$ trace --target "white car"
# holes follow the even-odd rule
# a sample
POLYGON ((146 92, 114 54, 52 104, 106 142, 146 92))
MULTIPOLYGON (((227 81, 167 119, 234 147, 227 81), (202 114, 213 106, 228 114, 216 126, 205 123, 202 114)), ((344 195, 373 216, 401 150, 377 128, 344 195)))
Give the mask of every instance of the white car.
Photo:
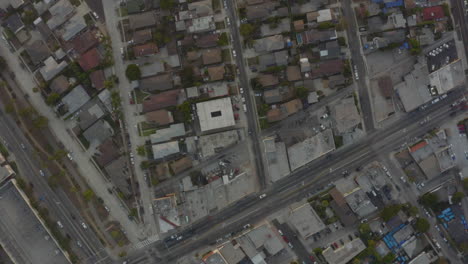
POLYGON ((261 195, 260 194, 259 198, 262 199, 266 197, 266 194, 265 193, 261 195))
POLYGON ((402 176, 400 178, 405 184, 406 182, 406 181, 404 177, 402 176))
POLYGON ((84 229, 87 229, 87 225, 83 222, 81 224, 84 229))
POLYGON ((81 249, 82 245, 81 243, 78 239, 77 243, 78 247, 80 247, 81 249))
POLYGON ((61 228, 63 228, 63 226, 61 222, 59 221, 57 221, 57 225, 61 228))
POLYGON ((283 232, 279 229, 278 228, 278 233, 281 235, 283 235, 283 232))
POLYGON ((99 19, 99 17, 96 12, 92 12, 93 16, 97 19, 99 19))
POLYGON ((232 50, 233 57, 236 57, 236 51, 234 50, 232 50))
POLYGON ((290 242, 289 243, 288 241, 288 245, 292 250, 293 246, 290 242))
POLYGON ((106 206, 104 206, 105 210, 108 212, 110 212, 110 209, 106 206))
POLYGON ((45 176, 44 172, 41 170, 39 170, 40 175, 43 177, 45 176))
POLYGON ((71 154, 72 154, 72 152, 68 152, 70 153, 67 153, 67 156, 70 161, 73 161, 73 158, 71 154))
POLYGON ((241 87, 242 88, 238 88, 240 89, 240 93, 243 94, 243 88, 241 87))

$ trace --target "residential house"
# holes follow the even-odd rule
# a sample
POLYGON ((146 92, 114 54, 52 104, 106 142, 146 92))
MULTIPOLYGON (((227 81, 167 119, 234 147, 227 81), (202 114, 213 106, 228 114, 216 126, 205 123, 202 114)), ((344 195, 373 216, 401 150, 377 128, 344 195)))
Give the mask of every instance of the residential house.
POLYGON ((84 71, 88 71, 98 66, 101 62, 101 57, 96 47, 79 56, 81 57, 78 60, 78 62, 81 67, 84 71))
POLYGON ((157 53, 158 52, 158 48, 156 44, 151 42, 148 43, 134 46, 133 49, 133 51, 136 58, 140 57, 153 55, 157 53))
POLYGON ((66 106, 69 113, 74 113, 90 100, 90 97, 86 92, 82 85, 78 85, 62 98, 62 103, 66 106))
POLYGON ((301 33, 298 33, 296 36, 298 45, 319 44, 317 43, 333 40, 337 38, 336 30, 335 29, 325 30, 320 31, 315 29, 312 29, 301 33))
POLYGON ((24 23, 23 23, 19 14, 20 13, 13 13, 13 14, 7 17, 4 21, 5 21, 4 23, 9 30, 13 33, 15 34, 25 27, 24 23))
POLYGON ((267 118, 268 122, 274 122, 282 120, 291 115, 297 112, 303 108, 302 102, 298 99, 295 99, 288 102, 281 104, 279 107, 271 109, 267 112, 267 118))
POLYGON ((304 21, 305 20, 302 19, 294 21, 294 28, 296 32, 298 32, 303 31, 305 27, 304 26, 304 21))
POLYGON ((134 31, 132 39, 134 44, 138 45, 139 44, 143 44, 151 40, 152 40, 152 34, 151 29, 142 29, 144 30, 140 30, 134 31))
POLYGON ((218 46, 219 34, 203 34, 205 35, 198 36, 196 40, 195 41, 196 46, 199 48, 210 48, 218 46))
POLYGON ((279 80, 277 76, 272 74, 260 74, 257 76, 257 80, 261 86, 262 85, 263 87, 267 87, 279 84, 279 80))
POLYGON ((168 73, 163 73, 165 74, 161 74, 140 80, 140 83, 139 88, 143 90, 149 92, 159 91, 163 91, 168 90, 173 88, 173 78, 172 74, 168 73))
POLYGON ((141 77, 143 79, 152 76, 162 73, 166 71, 165 66, 163 61, 155 61, 152 63, 145 63, 144 65, 140 65, 141 77))
POLYGON ((120 151, 118 147, 110 137, 97 147, 97 150, 95 154, 94 153, 94 158, 100 167, 104 167, 110 163, 112 161, 116 159, 120 156, 120 151))
POLYGON ((154 145, 152 145, 152 149, 153 155, 154 160, 158 160, 166 158, 174 155, 180 152, 179 143, 178 141, 172 141, 168 142, 154 145))
POLYGON ((70 84, 68 80, 64 75, 61 75, 52 80, 52 81, 49 86, 49 87, 51 91, 60 95, 67 91, 70 86, 70 84))
POLYGON ((314 66, 311 70, 310 78, 313 79, 321 77, 329 76, 341 73, 344 71, 344 64, 342 60, 338 59, 334 60, 330 60, 319 63, 314 66))
POLYGON ((172 124, 168 127, 166 128, 158 129, 155 133, 150 135, 150 138, 151 144, 157 144, 163 142, 169 141, 169 140, 184 136, 186 132, 185 131, 185 127, 183 123, 179 123, 175 124, 172 124))
POLYGON ((77 36, 67 43, 67 45, 68 49, 73 50, 78 54, 82 54, 90 49, 95 46, 98 45, 99 41, 94 31, 88 30, 77 36))
POLYGON ((161 109, 154 111, 145 113, 145 118, 148 123, 152 123, 157 125, 160 126, 164 126, 173 123, 174 121, 173 117, 172 112, 165 109, 161 109))
POLYGON ((204 65, 214 64, 222 62, 222 56, 220 47, 215 49, 209 49, 202 51, 202 60, 204 65))
POLYGON ((184 102, 186 98, 184 89, 177 89, 162 92, 161 93, 152 95, 146 98, 143 102, 143 111, 144 113, 153 111, 165 108, 171 106, 176 106, 184 102))
POLYGON ((332 9, 323 9, 318 11, 317 10, 318 15, 316 19, 317 23, 328 22, 333 20, 334 18, 334 16, 331 10, 332 9))
POLYGON ((282 50, 274 53, 275 62, 277 66, 284 66, 288 65, 288 61, 289 57, 288 52, 287 50, 282 50))
POLYGON ((124 3, 126 3, 126 7, 128 15, 129 14, 133 14, 141 12, 145 8, 145 4, 143 0, 128 0, 124 3))
POLYGON ((335 75, 328 77, 328 86, 331 90, 332 89, 339 87, 342 87, 346 85, 346 79, 343 74, 337 74, 339 75, 335 75))
POLYGON ((430 21, 430 20, 434 21, 438 21, 444 18, 445 16, 445 14, 442 6, 432 6, 430 7, 425 7, 423 10, 423 20, 426 21, 430 21))
POLYGON ((59 63, 53 58, 55 57, 49 56, 43 63, 44 65, 39 71, 45 81, 48 81, 55 77, 58 74, 67 67, 67 62, 63 61, 59 63))
POLYGON ((272 36, 255 40, 254 47, 255 51, 260 53, 265 52, 269 52, 282 49, 285 47, 285 43, 284 39, 282 35, 275 35, 273 36, 272 36))
POLYGON ((83 135, 86 140, 92 145, 97 146, 99 145, 109 138, 114 134, 114 131, 108 122, 103 119, 100 119, 83 132, 83 135))
POLYGON ((30 59, 33 65, 37 65, 39 64, 45 59, 51 55, 51 52, 45 43, 41 40, 36 40, 31 43, 32 44, 26 45, 24 46, 25 50, 29 56, 30 59))
POLYGON ((207 68, 208 74, 211 81, 217 81, 222 80, 224 79, 225 69, 224 65, 221 65, 217 66, 212 66, 207 68))
POLYGON ((192 33, 199 33, 203 32, 212 31, 216 29, 215 23, 214 20, 214 16, 210 15, 211 16, 207 16, 191 19, 192 20, 187 20, 186 23, 187 32, 192 33))
POLYGON ((174 173, 176 175, 191 168, 192 166, 192 160, 191 158, 187 156, 172 162, 169 165, 172 170, 174 173))
POLYGON ((94 88, 98 90, 102 90, 105 86, 105 78, 104 71, 102 70, 98 70, 91 73, 90 72, 90 77, 91 83, 94 88))
POLYGON ((299 66, 288 66, 286 70, 287 80, 291 82, 301 80, 302 78, 301 71, 299 66))
POLYGON ((50 19, 46 22, 48 26, 51 30, 53 30, 60 26, 64 23, 73 15, 74 9, 70 1, 66 0, 59 0, 56 4, 49 8, 50 16, 51 14, 50 19))
POLYGON ((324 42, 326 43, 321 43, 319 47, 320 49, 320 56, 321 60, 336 59, 341 57, 341 48, 337 40, 332 40, 334 41, 324 42))
POLYGON ((153 11, 149 11, 149 12, 142 13, 129 16, 129 21, 130 27, 132 30, 136 30, 155 26, 157 22, 156 17, 153 11))
POLYGON ((60 31, 61 38, 65 41, 68 41, 72 39, 78 34, 86 29, 87 27, 86 21, 85 21, 83 16, 79 14, 76 14, 65 23, 60 31))
POLYGON ((264 90, 263 93, 263 100, 268 104, 275 104, 287 100, 291 98, 293 94, 289 87, 285 86, 280 86, 282 87, 276 87, 272 89, 264 90))
POLYGON ((279 5, 279 2, 275 1, 269 1, 264 3, 256 5, 252 5, 247 8, 246 9, 246 16, 248 20, 262 20, 268 18, 279 5))

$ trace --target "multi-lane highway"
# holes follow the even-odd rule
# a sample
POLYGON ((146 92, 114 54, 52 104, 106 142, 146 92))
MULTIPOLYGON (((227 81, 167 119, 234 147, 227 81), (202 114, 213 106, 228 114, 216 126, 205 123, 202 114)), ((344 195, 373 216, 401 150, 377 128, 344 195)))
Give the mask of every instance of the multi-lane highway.
MULTIPOLYGON (((376 131, 360 141, 350 146, 338 149, 330 156, 313 161, 288 177, 276 183, 266 190, 267 197, 261 200, 255 195, 251 195, 237 202, 219 213, 192 225, 189 229, 178 234, 184 237, 180 242, 158 243, 156 248, 163 253, 162 257, 165 263, 169 263, 181 256, 198 248, 211 244, 218 238, 226 234, 238 231, 247 223, 254 223, 277 210, 312 193, 320 191, 332 181, 342 176, 341 172, 345 170, 352 170, 374 160, 378 153, 387 153, 399 148, 411 139, 422 135, 439 124, 449 119, 449 115, 452 111, 449 105, 463 95, 462 89, 457 89, 444 100, 436 104, 430 105, 424 110, 411 113, 395 123, 392 127, 384 131, 376 131), (429 115, 431 120, 423 125, 418 123, 429 115)), ((130 259, 130 263, 145 263, 145 257, 136 255, 130 259)))
POLYGON ((51 218, 61 222, 63 226, 64 233, 69 235, 71 239, 71 245, 74 250, 82 260, 83 263, 110 263, 111 261, 99 240, 92 230, 83 228, 81 223, 85 222, 81 217, 79 212, 74 206, 63 191, 59 189, 55 191, 51 189, 47 182, 47 176, 49 176, 46 169, 42 168, 46 174, 43 178, 38 171, 41 169, 40 163, 35 156, 35 151, 13 119, 4 112, 4 107, 0 103, 0 122, 3 126, 0 126, 0 136, 3 144, 7 145, 9 152, 13 154, 21 177, 32 183, 34 187, 34 192, 40 196, 39 203, 48 209, 51 218))

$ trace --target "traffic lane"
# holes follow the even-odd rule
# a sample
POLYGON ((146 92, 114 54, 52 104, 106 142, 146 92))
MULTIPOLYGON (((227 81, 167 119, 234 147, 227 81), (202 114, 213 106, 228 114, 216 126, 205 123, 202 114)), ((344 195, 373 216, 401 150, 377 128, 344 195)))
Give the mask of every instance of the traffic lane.
MULTIPOLYGON (((387 134, 389 133, 393 136, 395 136, 395 139, 393 139, 389 142, 379 142, 378 146, 379 145, 383 145, 378 147, 379 151, 386 149, 390 146, 389 151, 393 150, 394 147, 399 145, 407 139, 406 137, 402 137, 397 134, 393 134, 393 130, 388 130, 387 134)), ((369 145, 365 144, 358 148, 353 148, 352 151, 362 151, 365 153, 356 157, 355 155, 346 155, 347 158, 352 159, 348 161, 345 159, 348 164, 354 164, 353 159, 358 159, 365 156, 375 158, 375 153, 369 149, 369 145)), ((298 181, 307 180, 304 178, 309 178, 308 181, 311 182, 308 171, 297 177, 293 178, 287 178, 291 183, 287 184, 288 186, 284 187, 284 184, 280 185, 275 185, 280 189, 276 189, 277 192, 281 192, 286 191, 292 187, 297 185, 298 181)), ((407 137, 411 137, 416 134, 428 132, 429 127, 433 125, 435 121, 440 122, 440 117, 438 118, 433 118, 431 123, 427 123, 426 126, 421 126, 415 125, 413 133, 407 133, 407 137)), ((323 164, 320 168, 323 168, 322 176, 327 174, 329 164, 323 164)), ((448 113, 447 108, 446 111, 438 111, 442 117, 448 113)), ((406 121, 411 123, 412 119, 411 117, 406 121)), ((331 162, 336 163, 336 156, 331 162)), ((191 228, 197 229, 198 227, 196 225, 191 228)), ((261 202, 260 205, 265 203, 266 202, 261 202)), ((406 122, 402 125, 407 125, 406 122)), ((400 126, 395 129, 400 129, 400 126)), ((315 168, 314 171, 318 171, 315 168)), ((280 195, 276 195, 277 198, 280 195)), ((229 210, 225 212, 229 212, 229 210)), ((243 208, 247 209, 246 207, 243 208)), ((330 181, 330 179, 327 180, 330 181)))
MULTIPOLYGON (((86 237, 81 236, 81 230, 74 228, 68 216, 68 213, 60 209, 57 202, 68 200, 66 199, 60 199, 54 195, 53 191, 46 187, 45 179, 38 174, 39 168, 39 161, 29 157, 30 151, 33 148, 18 129, 16 123, 12 123, 4 113, 0 111, 0 117, 3 124, 7 124, 0 129, 0 134, 8 143, 9 150, 15 155, 18 168, 21 169, 21 175, 25 176, 30 182, 34 184, 37 193, 42 199, 38 201, 45 203, 49 209, 52 209, 55 215, 55 218, 59 220, 63 223, 65 223, 64 228, 67 227, 73 236, 82 239, 86 237), (25 145, 25 149, 21 148, 21 144, 25 145)), ((83 243, 87 246, 84 252, 89 256, 94 255, 93 250, 84 239, 83 243)))
POLYGON ((289 242, 293 247, 290 249, 295 252, 297 256, 300 260, 299 263, 304 263, 313 264, 313 263, 310 259, 310 255, 309 253, 305 248, 301 241, 297 238, 297 234, 286 224, 280 224, 277 220, 273 220, 272 222, 275 227, 283 233, 281 236, 286 238, 286 240, 283 238, 288 245, 286 246, 289 246, 289 242))
POLYGON ((86 3, 91 10, 92 11, 97 13, 99 17, 99 20, 105 22, 105 16, 103 7, 102 0, 85 0, 86 3))

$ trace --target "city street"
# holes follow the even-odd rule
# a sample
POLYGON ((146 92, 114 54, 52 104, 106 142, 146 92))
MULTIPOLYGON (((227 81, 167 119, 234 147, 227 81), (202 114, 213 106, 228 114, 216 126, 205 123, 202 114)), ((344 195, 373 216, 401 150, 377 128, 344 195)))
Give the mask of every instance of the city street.
POLYGON ((4 112, 4 107, 0 103, 0 123, 4 124, 0 127, 0 136, 2 140, 2 144, 7 144, 9 152, 14 155, 19 171, 19 175, 34 185, 34 190, 40 197, 39 203, 48 208, 50 214, 52 218, 60 221, 63 225, 65 231, 72 239, 71 243, 74 250, 84 261, 84 263, 95 263, 98 261, 103 261, 100 263, 109 263, 109 258, 102 244, 93 232, 82 228, 81 223, 86 221, 80 216, 79 212, 68 198, 63 192, 54 192, 49 186, 45 177, 40 176, 39 171, 41 168, 40 163, 34 155, 33 148, 23 134, 21 130, 10 116, 4 112), (84 246, 80 249, 77 245, 78 240, 84 246), (22 143, 26 148, 20 147, 22 143))
POLYGON ((128 212, 121 207, 121 201, 115 196, 108 193, 107 189, 113 187, 112 183, 108 182, 96 169, 77 141, 71 135, 65 128, 63 120, 59 118, 45 102, 40 93, 33 92, 33 88, 37 86, 31 73, 24 69, 20 66, 17 52, 12 53, 6 45, 0 45, 0 55, 4 58, 8 65, 10 72, 14 72, 16 76, 21 76, 21 78, 17 78, 18 87, 12 87, 13 91, 19 96, 26 95, 29 101, 39 113, 48 119, 48 124, 58 140, 64 144, 69 152, 73 152, 74 158, 81 176, 87 181, 88 185, 92 187, 95 193, 99 193, 105 204, 110 208, 111 214, 114 218, 119 220, 123 227, 126 231, 130 241, 135 242, 139 241, 140 233, 137 224, 128 218, 128 212))
MULTIPOLYGON (((339 149, 329 157, 315 160, 288 177, 278 182, 266 191, 267 197, 259 201, 257 195, 251 195, 238 202, 206 220, 192 225, 189 230, 179 233, 184 239, 173 245, 166 251, 167 244, 158 243, 157 248, 162 252, 166 252, 164 260, 168 262, 172 261, 186 253, 211 243, 224 234, 237 231, 244 225, 248 223, 254 223, 259 220, 294 201, 300 200, 307 194, 320 192, 324 186, 329 186, 332 181, 342 176, 341 172, 345 170, 349 171, 375 160, 378 153, 388 153, 398 148, 403 144, 416 136, 420 136, 447 118, 451 110, 449 104, 459 98, 462 94, 459 89, 446 97, 445 102, 429 106, 425 111, 421 111, 408 115, 400 120, 392 127, 384 131, 375 131, 359 142, 350 146, 339 149), (419 121, 427 116, 431 116, 431 121, 419 126, 419 121), (315 172, 312 178, 310 172, 315 172), (405 133, 400 132, 405 128, 405 133)), ((130 263, 140 263, 144 258, 135 254, 130 263)))
POLYGON ((364 128, 367 133, 372 132, 375 128, 370 96, 367 84, 367 74, 366 67, 361 49, 357 22, 354 10, 351 5, 353 1, 349 0, 341 1, 343 16, 345 18, 348 26, 347 31, 348 44, 349 46, 351 57, 351 65, 354 74, 354 64, 356 67, 359 77, 359 81, 353 76, 358 87, 359 99, 362 112, 362 117, 364 121, 364 128))
MULTIPOLYGON (((127 94, 132 92, 130 84, 125 74, 126 65, 121 58, 120 50, 126 46, 121 40, 119 30, 121 18, 117 16, 116 8, 118 7, 120 1, 106 0, 102 0, 106 19, 106 24, 112 43, 112 48, 115 62, 114 67, 115 74, 119 79, 118 90, 119 88, 122 101, 122 108, 125 122, 126 130, 129 135, 131 145, 130 152, 137 153, 136 148, 140 145, 144 145, 144 140, 140 137, 136 128, 138 124, 136 118, 134 118, 134 113, 139 112, 135 105, 131 105, 129 100, 127 98, 127 94)), ((142 235, 146 237, 158 238, 158 228, 157 223, 150 211, 152 208, 152 201, 154 197, 152 190, 145 182, 143 172, 140 165, 144 158, 136 154, 134 157, 135 162, 134 171, 136 178, 139 183, 139 191, 141 195, 141 205, 147 213, 143 215, 143 220, 144 222, 142 235)))

